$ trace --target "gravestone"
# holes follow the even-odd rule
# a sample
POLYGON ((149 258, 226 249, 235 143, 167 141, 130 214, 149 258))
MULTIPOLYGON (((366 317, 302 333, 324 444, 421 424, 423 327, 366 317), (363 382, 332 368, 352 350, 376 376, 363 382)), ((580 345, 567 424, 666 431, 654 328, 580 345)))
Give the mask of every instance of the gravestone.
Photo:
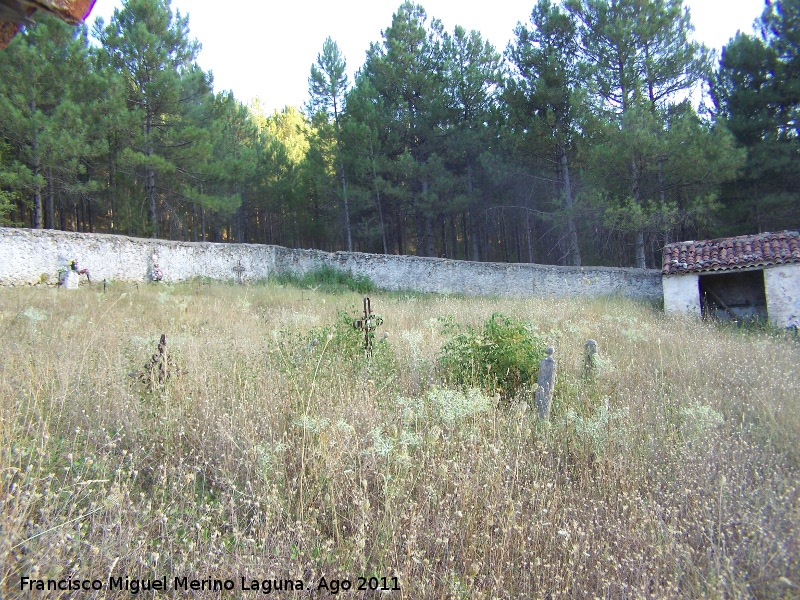
POLYGON ((598 352, 597 354, 598 345, 596 341, 592 339, 586 341, 584 348, 584 372, 583 370, 584 377, 590 377, 596 373, 599 359, 598 352))
POLYGON ((549 347, 545 350, 547 355, 542 361, 539 368, 537 383, 537 388, 534 395, 534 402, 540 419, 548 420, 551 408, 552 401, 556 378, 557 365, 556 361, 553 357, 554 351, 553 347, 549 347))
POLYGON ((78 289, 79 285, 79 276, 77 271, 69 269, 61 273, 60 278, 60 286, 66 289, 78 289))

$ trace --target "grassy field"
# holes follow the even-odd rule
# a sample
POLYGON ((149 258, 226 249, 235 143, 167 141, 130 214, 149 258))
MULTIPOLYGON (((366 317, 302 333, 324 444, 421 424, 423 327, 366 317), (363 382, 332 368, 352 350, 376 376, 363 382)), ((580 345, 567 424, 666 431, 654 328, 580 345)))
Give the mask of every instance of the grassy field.
POLYGON ((47 597, 130 598, 133 587, 167 581, 167 592, 146 592, 147 597, 256 598, 289 580, 304 591, 270 591, 278 597, 331 597, 366 598, 800 598, 800 343, 777 332, 739 329, 668 317, 653 307, 619 299, 492 300, 372 293, 372 308, 384 318, 372 358, 367 358, 341 320, 340 310, 357 316, 361 295, 324 293, 275 283, 251 287, 201 284, 86 287, 73 291, 38 288, 0 289, 0 570, 2 598, 45 596, 21 578, 103 587, 96 591, 50 591, 47 597), (436 360, 448 338, 442 327, 447 321, 480 327, 496 311, 526 321, 541 339, 556 348, 559 372, 550 424, 535 420, 529 394, 501 403, 491 392, 449 388, 436 360), (144 368, 165 333, 172 376, 159 384, 157 370, 144 368), (602 358, 595 377, 582 378, 582 346, 589 337, 598 341, 602 358), (182 591, 184 585, 233 585, 232 591, 182 591))

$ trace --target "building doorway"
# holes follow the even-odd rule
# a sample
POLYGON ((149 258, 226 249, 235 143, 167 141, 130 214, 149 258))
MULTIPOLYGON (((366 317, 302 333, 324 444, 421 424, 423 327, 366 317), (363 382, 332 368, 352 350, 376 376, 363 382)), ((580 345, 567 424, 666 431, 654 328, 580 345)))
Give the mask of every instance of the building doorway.
POLYGON ((764 280, 764 273, 762 269, 742 272, 737 271, 715 274, 704 274, 699 276, 699 286, 702 314, 704 318, 715 318, 726 321, 767 320, 767 305, 764 280))

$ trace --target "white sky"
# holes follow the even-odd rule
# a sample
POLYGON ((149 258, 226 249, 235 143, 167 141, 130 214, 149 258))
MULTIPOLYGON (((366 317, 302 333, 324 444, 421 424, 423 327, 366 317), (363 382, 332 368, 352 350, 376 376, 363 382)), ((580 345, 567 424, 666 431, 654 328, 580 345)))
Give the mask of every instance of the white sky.
MULTIPOLYGON (((172 9, 188 15, 191 35, 202 43, 202 49, 197 62, 205 70, 214 72, 215 90, 232 90, 237 99, 246 103, 259 96, 263 108, 269 113, 286 105, 302 106, 308 99, 308 78, 311 65, 316 59, 327 36, 331 36, 343 52, 351 75, 362 66, 370 43, 381 41, 381 32, 390 26, 392 16, 403 0, 303 0, 272 2, 261 0, 236 0, 228 2, 217 0, 171 0, 172 9)), ((501 53, 511 39, 517 22, 528 22, 535 0, 500 0, 466 3, 462 0, 417 0, 425 9, 429 17, 439 18, 449 32, 458 24, 467 29, 478 29, 501 53)), ((763 12, 764 0, 683 0, 690 8, 696 39, 718 50, 739 30, 751 34, 753 21, 763 12)), ((103 17, 107 24, 114 9, 121 6, 121 0, 98 0, 87 22, 103 17)))

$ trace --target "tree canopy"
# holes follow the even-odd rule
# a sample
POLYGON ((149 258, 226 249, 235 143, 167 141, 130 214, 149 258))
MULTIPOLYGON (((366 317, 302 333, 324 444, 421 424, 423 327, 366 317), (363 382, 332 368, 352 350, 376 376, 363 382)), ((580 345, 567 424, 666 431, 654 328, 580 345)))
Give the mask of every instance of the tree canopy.
POLYGON ((800 0, 771 1, 760 19, 760 35, 739 35, 727 44, 716 66, 708 49, 692 40, 691 14, 680 0, 533 0, 529 22, 517 24, 506 48, 494 48, 477 30, 449 29, 417 3, 403 1, 351 79, 340 46, 328 36, 308 74, 309 102, 266 114, 257 100, 245 107, 231 92, 215 92, 213 78, 196 64, 200 43, 191 36, 190 17, 173 11, 168 0, 126 0, 106 24, 99 19, 91 33, 48 17, 22 29, 0 58, 0 224, 118 233, 194 241, 249 242, 490 261, 657 266, 662 245, 671 241, 799 227, 800 220, 798 134, 800 0))

